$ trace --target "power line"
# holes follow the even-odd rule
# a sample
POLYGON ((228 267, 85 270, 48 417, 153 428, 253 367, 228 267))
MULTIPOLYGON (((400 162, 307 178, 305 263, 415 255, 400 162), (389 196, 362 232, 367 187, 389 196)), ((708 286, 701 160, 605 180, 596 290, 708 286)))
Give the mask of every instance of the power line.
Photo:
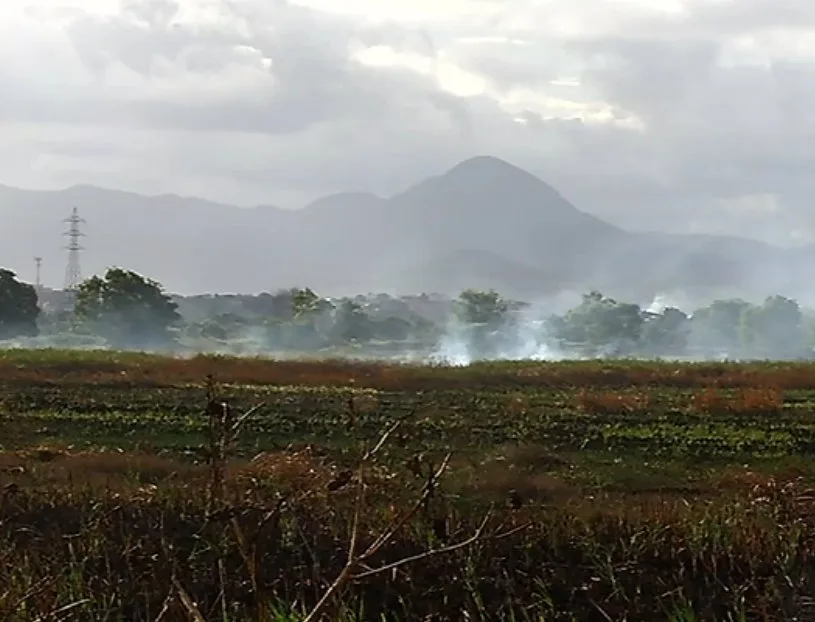
POLYGON ((69 229, 62 234, 68 238, 68 243, 65 248, 68 252, 68 259, 65 276, 64 287, 65 291, 74 291, 82 281, 80 262, 80 251, 84 250, 79 241, 84 235, 80 229, 80 225, 87 222, 79 216, 78 210, 75 206, 72 211, 71 216, 62 221, 69 224, 69 229))

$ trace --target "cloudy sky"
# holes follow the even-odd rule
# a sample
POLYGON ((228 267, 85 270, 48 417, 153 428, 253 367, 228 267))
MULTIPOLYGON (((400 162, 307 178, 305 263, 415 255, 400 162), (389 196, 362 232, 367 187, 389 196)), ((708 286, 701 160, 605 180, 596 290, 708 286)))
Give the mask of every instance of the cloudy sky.
POLYGON ((724 231, 786 243, 815 240, 815 3, 811 0, 19 0, 0 4, 0 183, 27 188, 59 188, 75 184, 92 184, 147 193, 175 192, 244 205, 262 203, 294 208, 319 195, 342 190, 368 190, 388 195, 477 153, 501 156, 541 176, 583 209, 629 227, 684 231, 724 231))

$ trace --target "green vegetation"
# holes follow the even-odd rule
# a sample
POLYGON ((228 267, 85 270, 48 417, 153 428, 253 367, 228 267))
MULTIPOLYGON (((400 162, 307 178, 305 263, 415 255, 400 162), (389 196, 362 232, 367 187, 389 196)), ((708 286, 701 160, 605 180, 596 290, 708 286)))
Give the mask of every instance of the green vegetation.
POLYGON ((694 364, 644 362, 486 363, 463 367, 434 367, 341 361, 279 361, 211 356, 177 359, 136 353, 15 350, 0 356, 0 482, 6 492, 0 508, 0 556, 13 561, 0 569, 0 613, 8 619, 200 620, 301 620, 328 594, 321 611, 329 620, 438 619, 527 620, 752 620, 807 619, 815 596, 815 460, 815 367, 804 363, 694 364), (377 536, 398 525, 392 536, 377 543, 377 536))
POLYGON ((14 273, 8 270, 0 268, 0 340, 18 336, 36 336, 38 332, 37 319, 40 313, 37 303, 37 295, 34 287, 19 281, 14 273))
POLYGON ((150 348, 166 346, 171 340, 169 329, 180 322, 181 318, 176 310, 177 306, 162 290, 160 284, 135 273, 118 268, 110 268, 102 278, 97 276, 89 278, 79 286, 76 296, 74 313, 81 329, 104 338, 112 347, 125 348, 150 348))
POLYGON ((596 291, 585 294, 571 309, 550 309, 546 304, 509 300, 494 291, 465 290, 455 299, 425 294, 399 297, 380 294, 329 299, 306 287, 251 296, 225 295, 181 297, 165 293, 160 283, 121 268, 112 268, 102 277, 92 276, 79 287, 75 297, 40 291, 41 318, 32 297, 33 290, 4 272, 7 285, 0 285, 0 338, 14 339, 24 347, 100 347, 178 352, 219 352, 244 355, 273 353, 278 356, 308 356, 455 361, 617 357, 700 359, 738 359, 811 360, 815 351, 815 313, 782 296, 771 296, 759 304, 738 299, 714 301, 690 312, 668 305, 620 301, 596 291))

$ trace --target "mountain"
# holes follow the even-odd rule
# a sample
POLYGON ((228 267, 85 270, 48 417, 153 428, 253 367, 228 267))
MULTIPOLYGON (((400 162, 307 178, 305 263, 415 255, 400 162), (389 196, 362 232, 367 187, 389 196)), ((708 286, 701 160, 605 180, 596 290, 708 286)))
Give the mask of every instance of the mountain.
POLYGON ((562 291, 585 291, 591 288, 644 301, 659 293, 678 291, 693 295, 760 295, 779 292, 795 296, 809 271, 815 251, 779 249, 753 240, 712 236, 627 232, 579 209, 542 180, 505 161, 483 155, 459 163, 451 169, 387 198, 365 193, 347 192, 324 197, 297 211, 270 206, 239 208, 209 201, 172 195, 148 196, 81 185, 58 191, 32 191, 0 186, 0 264, 33 281, 33 255, 43 256, 43 281, 49 285, 61 285, 65 261, 62 221, 76 205, 86 223, 82 260, 85 273, 99 273, 112 264, 127 267, 153 277, 177 293, 220 292, 250 292, 306 285, 328 295, 373 291, 454 293, 466 287, 490 287, 529 299, 562 291))
POLYGON ((461 250, 437 257, 408 269, 395 271, 389 279, 385 279, 371 288, 376 291, 389 292, 407 291, 418 292, 426 291, 437 292, 456 293, 474 285, 484 289, 494 289, 509 297, 525 300, 547 294, 555 294, 568 284, 558 273, 550 270, 533 268, 527 265, 512 261, 488 251, 474 250, 461 250), (389 282, 399 283, 399 291, 388 284, 389 282))
POLYGON ((461 163, 443 175, 426 180, 391 198, 392 210, 400 219, 402 230, 424 231, 420 241, 429 254, 447 253, 473 249, 485 251, 538 268, 553 269, 562 277, 570 277, 584 262, 573 241, 580 240, 580 246, 591 247, 615 243, 627 237, 626 233, 595 217, 578 210, 546 183, 509 163, 492 157, 480 156, 461 163))

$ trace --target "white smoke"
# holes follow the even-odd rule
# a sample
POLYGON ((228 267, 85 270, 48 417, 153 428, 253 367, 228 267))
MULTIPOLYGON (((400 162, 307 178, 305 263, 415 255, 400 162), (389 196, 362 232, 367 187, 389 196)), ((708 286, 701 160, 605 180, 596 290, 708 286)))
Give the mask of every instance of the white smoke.
POLYGON ((644 307, 644 310, 649 313, 660 314, 669 308, 680 309, 690 309, 690 302, 678 294, 660 293, 653 298, 649 305, 644 307))
POLYGON ((459 322, 452 322, 450 327, 442 336, 435 351, 431 353, 429 359, 431 363, 453 366, 466 366, 473 362, 473 354, 464 334, 463 328, 459 322))
POLYGON ((645 308, 645 312, 656 314, 660 314, 664 312, 664 310, 670 306, 663 295, 658 294, 654 299, 649 306, 645 308))
POLYGON ((532 360, 539 361, 554 361, 575 358, 553 346, 546 329, 546 324, 541 318, 549 314, 542 306, 534 305, 515 315, 510 329, 490 333, 489 352, 480 351, 467 327, 454 316, 451 317, 444 333, 429 358, 432 363, 454 366, 465 366, 479 360, 508 361, 532 360))

